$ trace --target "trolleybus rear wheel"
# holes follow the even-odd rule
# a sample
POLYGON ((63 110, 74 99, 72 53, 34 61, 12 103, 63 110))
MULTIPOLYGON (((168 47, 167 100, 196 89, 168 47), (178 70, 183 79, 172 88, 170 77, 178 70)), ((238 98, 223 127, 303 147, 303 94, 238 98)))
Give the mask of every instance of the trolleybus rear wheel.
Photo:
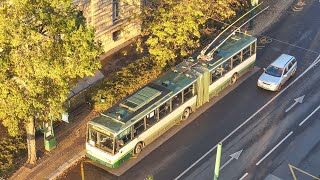
POLYGON ((183 121, 187 120, 190 114, 190 108, 186 108, 183 112, 182 117, 182 121, 183 121))
POLYGON ((236 73, 234 73, 231 78, 231 84, 235 84, 238 78, 238 74, 236 73))

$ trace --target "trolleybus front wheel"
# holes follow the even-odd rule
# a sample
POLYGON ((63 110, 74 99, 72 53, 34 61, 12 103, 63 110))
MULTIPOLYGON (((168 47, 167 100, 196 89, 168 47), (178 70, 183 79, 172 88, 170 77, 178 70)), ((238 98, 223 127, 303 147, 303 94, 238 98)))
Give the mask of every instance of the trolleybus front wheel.
POLYGON ((136 156, 141 152, 143 148, 143 145, 140 141, 135 147, 134 155, 136 156))

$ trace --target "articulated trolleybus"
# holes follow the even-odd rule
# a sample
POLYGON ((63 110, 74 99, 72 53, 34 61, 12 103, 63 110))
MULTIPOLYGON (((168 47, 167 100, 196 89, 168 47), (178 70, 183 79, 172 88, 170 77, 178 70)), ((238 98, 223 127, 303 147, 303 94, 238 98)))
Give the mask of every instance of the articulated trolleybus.
POLYGON ((229 35, 227 39, 211 51, 206 48, 198 58, 190 58, 177 65, 176 67, 141 88, 98 116, 89 121, 87 127, 86 156, 104 166, 111 168, 116 168, 132 156, 139 154, 142 149, 164 133, 171 127, 179 122, 187 119, 189 115, 212 97, 217 96, 219 92, 228 86, 236 82, 237 78, 253 68, 256 57, 256 38, 244 33, 237 31, 229 35))

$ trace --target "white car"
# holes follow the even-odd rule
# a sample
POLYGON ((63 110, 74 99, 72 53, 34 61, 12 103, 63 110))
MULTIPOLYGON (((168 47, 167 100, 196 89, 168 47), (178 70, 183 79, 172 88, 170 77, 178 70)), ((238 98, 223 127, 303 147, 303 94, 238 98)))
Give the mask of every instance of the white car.
POLYGON ((264 68, 264 73, 259 77, 257 85, 260 87, 267 90, 274 91, 279 91, 284 83, 292 76, 294 75, 297 69, 297 63, 296 58, 292 56, 287 54, 282 54, 270 65, 265 69, 264 68))

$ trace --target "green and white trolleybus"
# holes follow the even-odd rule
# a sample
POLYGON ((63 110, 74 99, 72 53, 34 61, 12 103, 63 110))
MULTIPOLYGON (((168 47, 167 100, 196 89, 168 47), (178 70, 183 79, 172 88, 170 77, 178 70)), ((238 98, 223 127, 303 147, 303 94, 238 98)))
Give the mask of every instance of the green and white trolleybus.
POLYGON ((177 65, 176 67, 141 88, 98 116, 89 121, 87 127, 86 154, 87 157, 101 164, 110 168, 115 168, 132 156, 139 154, 142 149, 173 126, 179 122, 187 119, 189 115, 212 97, 216 96, 226 87, 236 82, 238 78, 251 69, 254 65, 256 57, 256 38, 242 32, 236 31, 229 35, 227 39, 211 50, 205 49, 198 58, 190 58, 177 65))

